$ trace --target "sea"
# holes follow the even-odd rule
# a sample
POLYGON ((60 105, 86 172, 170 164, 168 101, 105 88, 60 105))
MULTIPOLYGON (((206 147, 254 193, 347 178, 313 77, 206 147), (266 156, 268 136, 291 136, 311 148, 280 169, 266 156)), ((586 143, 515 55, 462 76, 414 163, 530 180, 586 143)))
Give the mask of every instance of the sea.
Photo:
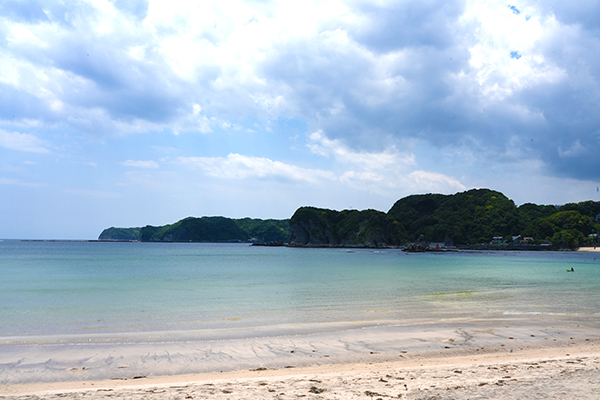
MULTIPOLYGON (((251 246, 247 244, 103 242, 63 242, 4 240, 0 242, 0 372, 5 371, 4 383, 68 379, 64 371, 93 369, 93 357, 103 360, 103 365, 121 351, 133 360, 136 352, 186 345, 191 355, 196 344, 205 351, 215 343, 246 343, 260 339, 267 343, 273 338, 313 337, 386 327, 417 326, 439 322, 448 324, 470 321, 538 318, 543 317, 594 324, 600 315, 600 253, 580 252, 463 251, 457 252, 405 253, 398 249, 300 248, 251 246), (82 354, 80 358, 72 356, 73 348, 82 354)), ((170 367, 156 373, 195 372, 194 367, 186 364, 185 368, 170 367)), ((96 367, 98 374, 80 377, 105 378, 116 372, 96 367)), ((204 363, 201 371, 211 370, 210 363, 204 363)), ((150 373, 139 365, 140 373, 150 373)), ((191 358, 202 361, 202 355, 191 358)))

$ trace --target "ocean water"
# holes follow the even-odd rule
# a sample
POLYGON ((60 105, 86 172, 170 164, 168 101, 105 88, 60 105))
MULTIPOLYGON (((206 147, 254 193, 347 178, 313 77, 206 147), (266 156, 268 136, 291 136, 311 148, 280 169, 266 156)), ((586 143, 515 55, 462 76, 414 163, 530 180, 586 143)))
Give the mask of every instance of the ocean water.
POLYGON ((400 323, 405 324, 464 318, 493 318, 505 315, 561 315, 565 317, 594 318, 600 315, 600 254, 577 252, 479 252, 408 254, 396 250, 312 249, 257 247, 240 244, 42 242, 2 241, 0 247, 0 344, 17 341, 72 342, 91 340, 150 342, 154 341, 246 337, 342 329, 348 324, 363 326, 400 323))

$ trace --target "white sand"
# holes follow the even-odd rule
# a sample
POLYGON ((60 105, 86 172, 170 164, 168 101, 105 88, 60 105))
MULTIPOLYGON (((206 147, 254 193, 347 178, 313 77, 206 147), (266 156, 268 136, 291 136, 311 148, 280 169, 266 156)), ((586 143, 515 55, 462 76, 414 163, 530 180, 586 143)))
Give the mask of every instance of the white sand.
POLYGON ((403 360, 392 362, 316 366, 299 369, 285 369, 220 373, 127 380, 16 385, 8 385, 0 388, 0 399, 106 399, 111 398, 138 399, 295 399, 303 397, 317 399, 455 399, 600 399, 600 344, 590 343, 568 348, 556 348, 445 357, 403 360))
MULTIPOLYGON (((286 399, 308 398, 319 399, 382 399, 395 398, 427 400, 440 399, 600 399, 600 330, 576 325, 571 327, 534 329, 530 326, 505 326, 486 329, 470 326, 421 326, 412 330, 405 327, 383 327, 379 329, 323 335, 253 339, 249 342, 226 341, 208 344, 214 350, 243 358, 254 352, 254 367, 229 372, 162 376, 151 374, 140 377, 130 365, 114 362, 111 368, 118 368, 120 374, 113 379, 101 380, 85 379, 86 370, 69 366, 67 359, 62 360, 59 368, 43 370, 42 375, 55 371, 69 374, 71 381, 16 384, 8 382, 12 377, 20 377, 27 365, 19 362, 1 372, 0 377, 5 383, 0 388, 0 399, 105 399, 112 398, 135 399, 286 399), (355 346, 349 358, 347 346, 355 346)), ((159 359, 149 367, 158 368, 164 360, 159 359)), ((88 360, 87 366, 93 370, 96 364, 88 360)), ((209 353, 203 352, 197 358, 201 360, 209 353)), ((108 358, 100 358, 103 364, 108 358)))
POLYGON ((0 342, 0 385, 43 382, 94 381, 109 379, 131 379, 137 377, 167 376, 264 368, 274 369, 297 368, 322 365, 396 361, 400 358, 428 357, 437 358, 484 352, 495 353, 585 344, 586 340, 599 341, 600 329, 596 317, 578 317, 576 321, 565 321, 549 315, 505 316, 501 319, 468 320, 456 319, 444 322, 410 325, 387 325, 318 333, 221 340, 194 341, 97 343, 96 341, 58 343, 54 341, 14 339, 0 342))
POLYGON ((581 247, 577 249, 577 251, 588 252, 600 252, 600 246, 595 246, 597 247, 581 247))

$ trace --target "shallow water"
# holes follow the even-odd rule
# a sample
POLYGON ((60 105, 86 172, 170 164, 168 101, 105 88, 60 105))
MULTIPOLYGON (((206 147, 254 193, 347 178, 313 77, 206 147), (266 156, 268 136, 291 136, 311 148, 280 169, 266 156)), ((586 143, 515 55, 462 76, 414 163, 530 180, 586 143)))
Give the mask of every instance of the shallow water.
POLYGON ((0 384, 74 380, 127 379, 137 376, 163 375, 321 363, 355 362, 395 359, 401 354, 474 350, 482 348, 506 351, 511 346, 569 345, 571 338, 584 342, 597 336, 600 307, 600 262, 593 253, 563 253, 475 252, 408 254, 395 250, 303 249, 279 247, 253 247, 243 244, 41 242, 4 241, 0 245, 0 384))
POLYGON ((366 326, 394 321, 405 323, 442 318, 481 317, 500 315, 541 314, 596 316, 600 311, 600 261, 594 253, 568 252, 563 253, 489 252, 407 254, 397 250, 308 249, 253 247, 242 244, 35 242, 0 241, 0 338, 42 336, 47 340, 63 340, 70 335, 88 338, 135 333, 127 338, 145 341, 171 334, 181 338, 201 331, 213 338, 230 335, 252 336, 255 329, 277 335, 282 326, 318 330, 318 325, 356 321, 366 326), (565 272, 573 266, 575 273, 565 272))

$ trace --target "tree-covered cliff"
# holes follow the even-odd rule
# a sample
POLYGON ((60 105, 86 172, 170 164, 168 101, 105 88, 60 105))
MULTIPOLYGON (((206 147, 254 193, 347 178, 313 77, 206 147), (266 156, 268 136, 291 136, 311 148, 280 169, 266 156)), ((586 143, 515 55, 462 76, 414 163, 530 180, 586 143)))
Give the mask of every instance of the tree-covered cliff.
POLYGON ((109 228, 100 235, 101 240, 124 240, 194 242, 226 242, 231 241, 286 242, 298 246, 338 246, 371 247, 401 246, 409 242, 415 242, 422 234, 427 241, 434 242, 453 241, 454 245, 475 244, 486 244, 499 236, 506 243, 518 236, 529 243, 550 243, 565 247, 575 247, 592 243, 600 228, 596 218, 600 211, 600 202, 589 201, 558 206, 527 203, 517 207, 513 201, 500 192, 488 189, 475 189, 451 195, 435 194, 412 195, 398 200, 387 213, 370 209, 361 211, 355 210, 338 211, 311 207, 300 207, 289 220, 232 219, 223 217, 186 218, 170 225, 139 228, 109 228))
POLYGON ((232 219, 224 217, 189 217, 172 224, 161 226, 146 226, 142 228, 109 228, 104 230, 99 237, 100 240, 132 240, 166 242, 219 242, 246 241, 251 240, 261 242, 288 241, 289 233, 289 227, 288 220, 278 220, 270 219, 266 220, 245 218, 241 219, 232 219))
POLYGON ((428 241, 442 242, 446 236, 451 238, 455 244, 480 243, 487 243, 495 236, 519 235, 519 212, 513 201, 499 192, 487 189, 476 189, 451 195, 431 194, 409 196, 396 202, 387 214, 402 225, 407 233, 409 241, 415 241, 422 233, 428 241))
POLYGON ((530 238, 530 243, 550 243, 566 247, 577 247, 593 241, 589 234, 598 233, 600 226, 595 220, 595 216, 600 213, 600 202, 589 201, 561 206, 526 204, 519 207, 502 193, 488 189, 474 189, 452 195, 432 194, 414 195, 399 199, 387 213, 371 210, 360 211, 352 210, 336 211, 311 207, 303 207, 297 210, 290 220, 290 244, 297 245, 330 246, 362 246, 373 247, 402 245, 408 242, 415 242, 422 234, 428 242, 441 242, 451 240, 455 245, 474 244, 487 244, 496 236, 510 243, 513 237, 530 238))
POLYGON ((139 239, 141 228, 121 228, 111 227, 103 230, 98 239, 101 240, 127 241, 135 241, 139 239))
POLYGON ((355 210, 345 210, 340 212, 332 210, 309 207, 302 207, 296 211, 290 220, 290 244, 298 246, 308 245, 327 246, 354 246, 377 247, 402 244, 405 240, 406 236, 401 225, 394 221, 386 214, 380 211, 372 210, 359 211, 355 210))

